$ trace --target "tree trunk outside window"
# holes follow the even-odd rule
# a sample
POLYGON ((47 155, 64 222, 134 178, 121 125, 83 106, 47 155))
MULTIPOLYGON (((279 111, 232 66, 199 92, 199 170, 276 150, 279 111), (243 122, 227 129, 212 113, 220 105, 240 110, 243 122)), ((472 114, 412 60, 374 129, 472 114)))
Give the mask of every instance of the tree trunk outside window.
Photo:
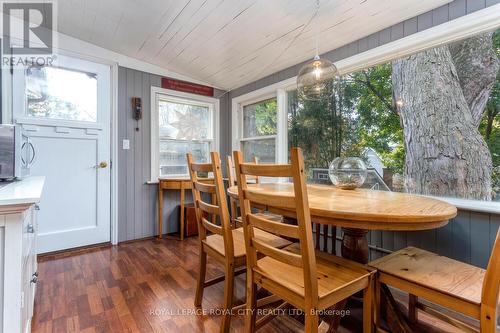
POLYGON ((492 46, 492 32, 447 46, 438 47, 392 62, 392 82, 395 101, 401 101, 398 108, 403 129, 406 155, 404 173, 406 191, 412 193, 486 200, 491 200, 492 190, 491 174, 492 170, 492 159, 486 143, 478 129, 479 124, 485 111, 486 103, 496 79, 499 63, 492 46))

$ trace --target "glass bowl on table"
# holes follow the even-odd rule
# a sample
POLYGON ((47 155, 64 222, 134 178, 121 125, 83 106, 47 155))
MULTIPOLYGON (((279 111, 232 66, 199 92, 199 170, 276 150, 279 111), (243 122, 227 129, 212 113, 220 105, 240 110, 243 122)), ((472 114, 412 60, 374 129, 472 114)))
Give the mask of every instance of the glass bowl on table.
POLYGON ((361 158, 355 157, 337 157, 330 163, 329 170, 329 175, 332 182, 335 186, 342 189, 351 190, 361 187, 365 181, 367 176, 367 168, 365 164, 361 158))

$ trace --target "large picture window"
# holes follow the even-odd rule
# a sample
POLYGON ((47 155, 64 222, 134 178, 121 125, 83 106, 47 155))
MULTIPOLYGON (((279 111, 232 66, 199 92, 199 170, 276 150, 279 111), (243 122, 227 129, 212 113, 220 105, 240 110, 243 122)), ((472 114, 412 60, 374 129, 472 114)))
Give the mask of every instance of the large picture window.
POLYGON ((277 138, 282 138, 276 147, 277 155, 286 154, 280 162, 286 162, 286 155, 291 147, 302 147, 309 182, 331 184, 328 175, 328 164, 337 157, 358 156, 365 161, 369 169, 367 179, 363 187, 377 190, 396 191, 443 197, 484 201, 500 201, 500 30, 469 37, 390 61, 342 75, 331 86, 330 94, 320 101, 307 101, 298 96, 294 79, 272 87, 278 96, 278 118, 286 118, 286 125, 278 127, 277 138))
POLYGON ((155 126, 158 134, 157 139, 157 154, 152 154, 156 159, 157 171, 159 177, 180 176, 188 175, 186 156, 188 152, 192 153, 195 161, 203 163, 209 161, 209 152, 217 149, 215 142, 215 107, 214 103, 195 100, 187 98, 181 98, 160 93, 156 95, 156 108, 157 116, 155 126))
POLYGON ((309 180, 313 182, 328 183, 327 171, 329 162, 338 156, 361 156, 370 168, 365 187, 456 198, 500 201, 500 118, 500 78, 498 74, 500 58, 500 30, 494 33, 487 33, 435 48, 342 76, 332 86, 333 92, 331 96, 320 101, 305 101, 300 99, 295 89, 287 92, 288 130, 288 145, 303 147, 309 180))

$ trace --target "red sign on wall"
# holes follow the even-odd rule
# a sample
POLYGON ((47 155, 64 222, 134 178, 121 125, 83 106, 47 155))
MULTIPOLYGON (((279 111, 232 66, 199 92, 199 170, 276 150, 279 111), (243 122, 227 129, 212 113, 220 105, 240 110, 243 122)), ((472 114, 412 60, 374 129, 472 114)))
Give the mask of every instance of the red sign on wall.
POLYGON ((161 84, 162 88, 169 89, 190 93, 207 96, 214 97, 214 88, 208 86, 182 81, 169 78, 162 78, 161 84))

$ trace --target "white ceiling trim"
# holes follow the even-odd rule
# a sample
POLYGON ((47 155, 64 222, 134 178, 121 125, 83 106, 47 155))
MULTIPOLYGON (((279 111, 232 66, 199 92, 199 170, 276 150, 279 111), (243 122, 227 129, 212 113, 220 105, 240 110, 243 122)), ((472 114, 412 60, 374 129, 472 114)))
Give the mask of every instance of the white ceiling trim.
POLYGON ((340 74, 344 74, 354 72, 369 67, 420 52, 424 50, 439 46, 466 38, 478 34, 496 29, 500 26, 500 3, 472 13, 400 39, 369 50, 348 58, 335 62, 340 74))

